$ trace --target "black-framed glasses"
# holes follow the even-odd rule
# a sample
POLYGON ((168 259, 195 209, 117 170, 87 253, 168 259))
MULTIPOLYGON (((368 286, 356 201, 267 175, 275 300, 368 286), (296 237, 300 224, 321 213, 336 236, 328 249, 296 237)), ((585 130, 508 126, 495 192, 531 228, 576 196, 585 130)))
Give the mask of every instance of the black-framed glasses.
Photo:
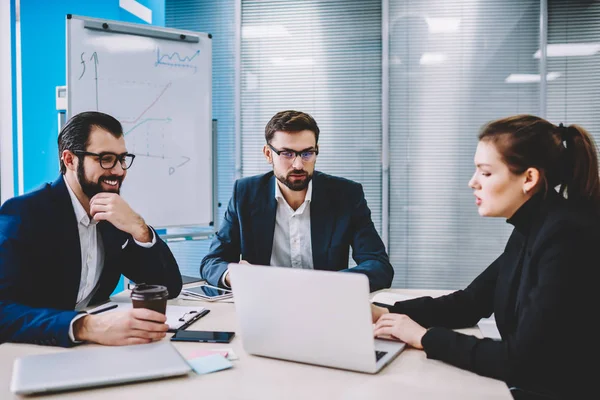
POLYGON ((119 161, 123 170, 130 168, 136 155, 128 153, 118 154, 110 152, 106 152, 96 153, 84 151, 76 150, 73 152, 78 155, 98 157, 98 161, 103 169, 110 170, 116 166, 117 161, 119 161))
POLYGON ((303 162, 310 162, 314 161, 319 152, 318 153, 318 149, 306 150, 296 151, 287 149, 283 150, 279 150, 275 148, 269 143, 267 143, 270 149, 278 155, 287 161, 295 161, 296 157, 300 157, 303 162))

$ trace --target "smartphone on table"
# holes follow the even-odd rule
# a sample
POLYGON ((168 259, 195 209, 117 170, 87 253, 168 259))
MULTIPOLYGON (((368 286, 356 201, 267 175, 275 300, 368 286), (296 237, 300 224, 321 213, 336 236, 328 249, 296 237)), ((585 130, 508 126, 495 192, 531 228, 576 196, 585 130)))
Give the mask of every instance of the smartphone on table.
POLYGON ((234 332, 215 331, 205 331, 183 330, 179 330, 171 337, 171 341, 199 342, 214 343, 229 343, 233 338, 235 334, 234 332))

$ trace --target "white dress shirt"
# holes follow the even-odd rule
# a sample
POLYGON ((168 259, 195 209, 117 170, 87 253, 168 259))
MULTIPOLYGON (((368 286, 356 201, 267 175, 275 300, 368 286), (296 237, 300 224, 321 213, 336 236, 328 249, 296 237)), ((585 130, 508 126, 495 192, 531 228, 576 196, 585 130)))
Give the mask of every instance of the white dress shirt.
MULTIPOLYGON (((79 311, 86 308, 96 292, 98 288, 98 284, 104 267, 104 248, 102 238, 97 229, 97 221, 90 218, 85 210, 70 187, 68 181, 65 179, 66 186, 69 193, 75 214, 78 229, 81 253, 81 272, 80 281, 76 303, 75 310, 79 311)), ((156 237, 154 231, 152 230, 153 237, 151 242, 147 243, 141 243, 136 240, 134 240, 138 245, 148 248, 153 246, 156 242, 156 237)), ((75 342, 73 331, 73 322, 87 314, 79 314, 71 322, 69 332, 70 339, 75 342)))
MULTIPOLYGON (((275 182, 275 197, 277 201, 277 208, 272 250, 270 261, 270 265, 274 266, 313 269, 310 215, 310 206, 312 195, 312 179, 309 183, 304 201, 298 209, 294 211, 284 198, 277 182, 275 182)), ((230 270, 226 270, 221 279, 221 285, 227 288, 231 287, 225 282, 230 270)))
POLYGON ((275 197, 277 201, 277 208, 272 251, 269 265, 276 266, 309 269, 313 269, 312 245, 311 240, 310 206, 312 195, 312 181, 310 181, 304 201, 297 210, 293 210, 284 198, 277 182, 275 184, 275 197))
POLYGON ((81 272, 80 281, 76 303, 75 310, 81 310, 86 307, 94 294, 102 272, 104 263, 104 249, 102 239, 97 230, 97 221, 90 218, 65 179, 66 184, 71 200, 75 214, 78 229, 81 253, 81 272))

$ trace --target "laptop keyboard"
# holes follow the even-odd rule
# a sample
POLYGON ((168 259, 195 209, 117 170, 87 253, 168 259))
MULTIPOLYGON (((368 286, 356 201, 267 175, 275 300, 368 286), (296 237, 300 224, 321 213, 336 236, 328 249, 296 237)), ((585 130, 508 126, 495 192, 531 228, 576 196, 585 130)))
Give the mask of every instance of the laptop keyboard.
POLYGON ((375 351, 376 361, 378 361, 388 353, 384 351, 375 351))

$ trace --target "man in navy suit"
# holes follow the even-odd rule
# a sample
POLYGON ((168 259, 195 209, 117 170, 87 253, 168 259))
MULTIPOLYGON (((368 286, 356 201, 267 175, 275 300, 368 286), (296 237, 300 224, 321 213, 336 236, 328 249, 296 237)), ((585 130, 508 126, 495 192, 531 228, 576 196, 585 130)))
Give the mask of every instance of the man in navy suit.
POLYGON ((61 175, 56 181, 30 193, 10 199, 0 209, 0 342, 23 342, 67 347, 84 341, 110 345, 146 343, 163 338, 168 328, 165 315, 150 310, 136 309, 92 315, 81 311, 88 306, 107 299, 116 287, 121 274, 136 282, 166 285, 171 299, 179 294, 182 284, 178 266, 169 248, 119 194, 121 184, 135 156, 127 152, 121 124, 111 116, 97 112, 83 112, 70 119, 60 133, 58 140, 61 175))
POLYGON ((349 180, 332 176, 315 171, 315 164, 319 151, 318 145, 319 129, 314 119, 306 113, 295 111, 282 111, 273 116, 265 128, 266 144, 263 149, 264 156, 273 167, 273 171, 266 174, 244 178, 237 181, 222 224, 211 244, 210 251, 201 262, 200 274, 208 283, 222 287, 231 287, 228 271, 228 263, 242 262, 251 264, 310 269, 355 272, 367 275, 371 291, 390 287, 394 273, 383 243, 374 227, 361 185, 349 180), (349 250, 351 246, 356 266, 348 268, 349 250))

